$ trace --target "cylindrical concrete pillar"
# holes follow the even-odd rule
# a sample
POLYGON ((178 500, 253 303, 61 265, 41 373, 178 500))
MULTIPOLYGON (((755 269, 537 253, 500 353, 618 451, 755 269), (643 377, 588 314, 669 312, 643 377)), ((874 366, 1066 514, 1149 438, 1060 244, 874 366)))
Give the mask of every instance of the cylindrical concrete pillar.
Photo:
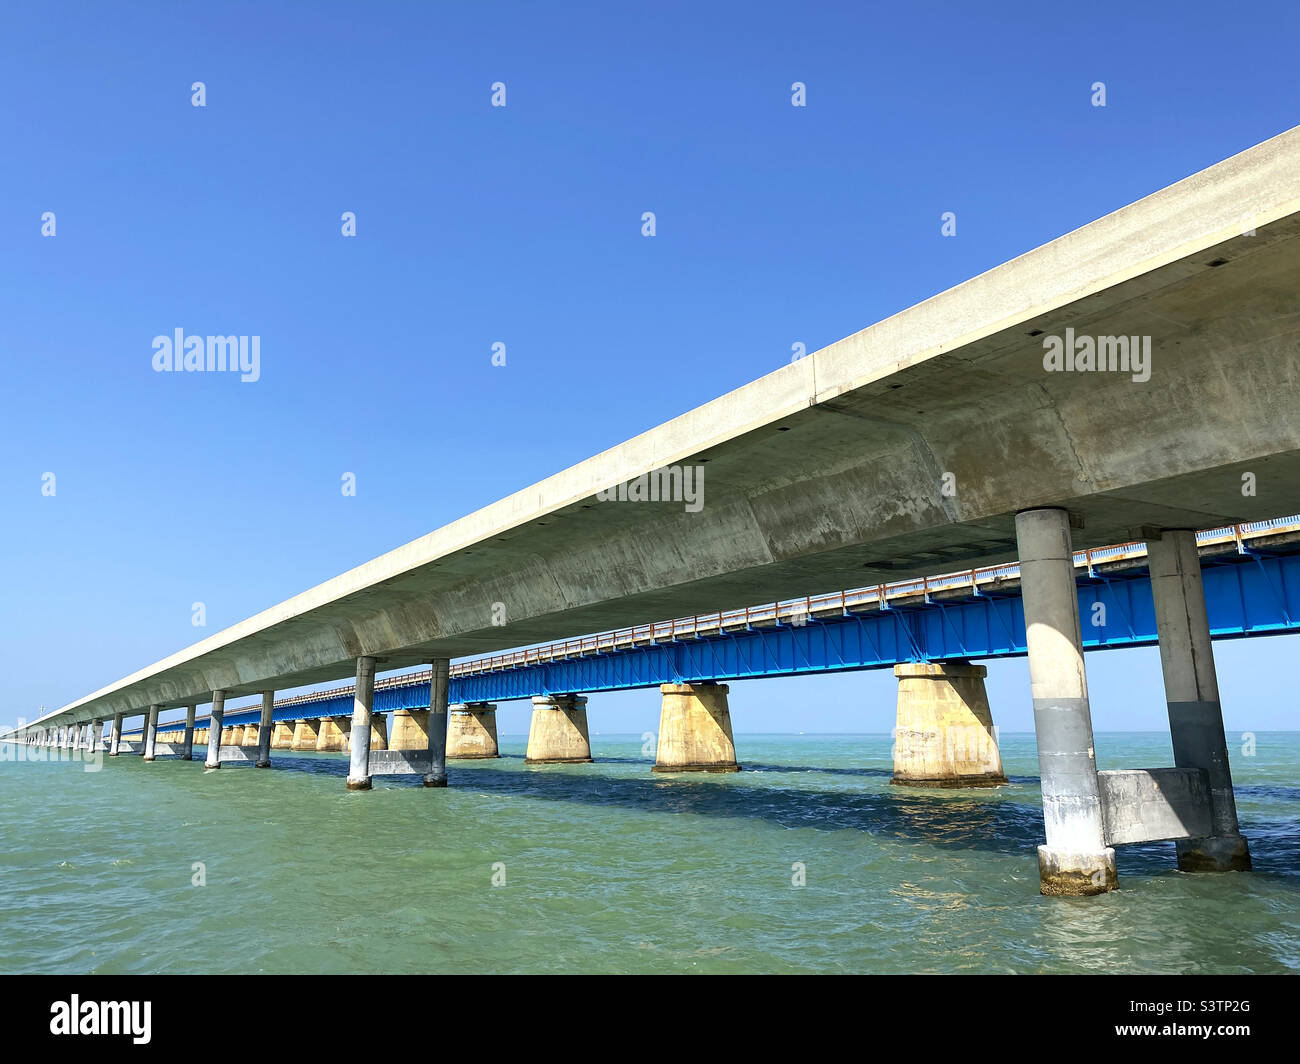
POLYGON ((430 757, 430 771, 422 778, 425 787, 443 787, 447 785, 446 762, 448 726, 449 658, 436 658, 431 661, 431 683, 429 711, 425 715, 425 727, 427 746, 430 757))
POLYGON ((463 704, 449 707, 448 729, 446 755, 447 759, 486 759, 499 757, 498 735, 496 721, 496 704, 481 702, 463 704))
POLYGON ((87 731, 87 737, 88 741, 87 750, 91 753, 97 752, 100 746, 102 733, 102 721, 93 718, 89 723, 87 731))
POLYGON ((349 790, 369 789, 372 785, 369 770, 369 756, 371 745, 371 714, 376 663, 374 657, 360 655, 357 659, 357 668, 353 710, 350 733, 351 740, 350 767, 346 785, 349 790))
POLYGON ((1038 849, 1041 892, 1050 895, 1090 895, 1116 889, 1117 877, 1114 850, 1106 845, 1083 655, 1068 512, 1059 508, 1027 510, 1016 515, 1022 597, 1041 783, 1046 843, 1038 849))
POLYGON ((193 749, 195 734, 195 725, 196 705, 191 704, 186 707, 186 715, 182 743, 181 759, 188 761, 193 759, 193 749))
POLYGON ((208 744, 205 768, 210 769, 216 769, 220 767, 220 748, 222 742, 225 690, 213 691, 209 722, 208 744))
POLYGON ((110 748, 109 752, 110 756, 118 756, 121 739, 122 729, 123 714, 120 712, 114 714, 112 722, 110 741, 110 748))
POLYGON ((729 686, 724 683, 661 684, 661 716, 654 772, 682 772, 687 771, 738 772, 728 701, 729 686))
POLYGON ((525 763, 587 763, 592 762, 586 709, 587 697, 569 694, 532 697, 533 708, 525 763))
POLYGON ((295 751, 314 751, 318 749, 319 731, 321 720, 312 718, 304 718, 295 722, 293 730, 293 736, 290 748, 295 751))
POLYGON ((1205 769, 1209 780, 1214 837, 1180 841, 1176 843, 1179 869, 1187 872, 1245 870, 1252 868, 1248 844, 1239 829, 1196 537, 1194 530, 1164 530, 1159 538, 1148 541, 1149 568, 1175 763, 1176 767, 1205 769))
POLYGON ((144 742, 143 761, 152 762, 156 756, 155 750, 156 744, 157 722, 159 710, 159 706, 155 704, 150 706, 146 715, 144 733, 144 742))
POLYGON ((894 667, 894 674, 899 680, 892 783, 900 785, 951 787, 993 786, 1006 783, 984 683, 987 668, 965 662, 902 663, 894 667))
POLYGON ((270 753, 273 726, 272 719, 274 703, 274 691, 263 691, 262 696, 262 703, 260 721, 257 734, 258 742, 258 757, 254 767, 266 768, 271 766, 270 753))

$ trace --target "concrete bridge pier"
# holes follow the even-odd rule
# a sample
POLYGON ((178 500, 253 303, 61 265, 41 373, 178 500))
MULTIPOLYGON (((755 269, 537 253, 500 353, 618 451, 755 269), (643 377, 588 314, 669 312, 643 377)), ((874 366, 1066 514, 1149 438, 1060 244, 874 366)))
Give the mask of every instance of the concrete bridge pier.
POLYGON ((93 719, 89 723, 87 731, 87 749, 91 754, 98 752, 99 747, 102 734, 102 721, 93 719))
POLYGON ((234 745, 243 746, 256 746, 258 742, 259 728, 257 724, 246 724, 242 726, 237 726, 238 740, 234 745))
POLYGON ((181 760, 189 761, 193 760, 193 748, 195 737, 195 720, 197 705, 191 704, 186 707, 186 715, 182 743, 181 760))
POLYGON ((931 787, 971 787, 1007 784, 985 688, 986 667, 962 661, 898 664, 893 673, 899 680, 892 784, 931 787))
POLYGON ((372 784, 369 769, 369 756, 371 745, 371 720, 376 659, 369 656, 359 656, 357 660, 356 683, 350 733, 351 739, 350 768, 346 783, 347 790, 371 789, 372 784))
POLYGON ((258 743, 258 757, 254 767, 261 768, 267 768, 271 767, 270 752, 273 728, 272 718, 274 703, 274 691, 263 691, 260 721, 257 733, 258 743))
POLYGON ((535 696, 531 699, 533 707, 525 764, 558 763, 588 763, 592 762, 586 707, 587 697, 573 694, 535 696))
POLYGON ((282 721, 275 724, 272 731, 271 749, 291 749, 294 730, 293 726, 288 722, 282 721))
POLYGON ((496 703, 476 702, 449 707, 446 757, 450 759, 483 759, 499 757, 498 737, 496 719, 496 703))
POLYGON ((209 723, 207 755, 205 762, 205 769, 216 769, 220 767, 220 748, 222 740, 225 694, 225 690, 215 690, 212 695, 212 699, 209 723))
POLYGON ((347 747, 351 723, 350 718, 344 717, 323 717, 320 721, 317 750, 323 752, 343 752, 347 747))
POLYGON ((1159 539, 1150 539, 1147 545, 1150 575, 1171 734, 1176 767, 1204 769, 1209 781, 1212 837, 1176 841, 1178 866, 1184 872, 1251 870, 1249 846, 1239 829, 1196 537, 1193 530, 1163 530, 1159 539))
POLYGON ((318 718, 304 718, 295 722, 293 729, 293 735, 290 748, 295 751, 314 751, 318 749, 319 732, 322 721, 318 718))
POLYGON ((1046 844, 1038 848, 1041 893, 1049 895, 1094 895, 1117 888, 1115 853, 1106 843, 1082 646, 1069 517, 1063 508, 1025 510, 1015 516, 1029 667, 1041 782, 1046 844))
MULTIPOLYGON (((438 658, 431 661, 430 706, 425 718, 425 729, 431 769, 423 778, 423 786, 428 787, 447 787, 446 764, 448 737, 449 658, 438 658)), ((396 731, 396 715, 394 721, 394 731, 396 731)))
POLYGON ((395 750, 425 750, 428 746, 428 726, 429 710, 398 709, 393 712, 392 730, 389 739, 389 748, 395 750))
POLYGON ((683 772, 687 771, 738 772, 728 701, 729 685, 702 682, 697 683, 661 685, 661 716, 654 772, 683 772))
POLYGON ((156 703, 149 707, 146 715, 143 739, 144 743, 143 760, 149 762, 155 761, 156 755, 156 749, 157 727, 159 707, 156 703))
POLYGON ((123 714, 120 712, 114 714, 111 727, 109 756, 118 756, 121 739, 123 714))

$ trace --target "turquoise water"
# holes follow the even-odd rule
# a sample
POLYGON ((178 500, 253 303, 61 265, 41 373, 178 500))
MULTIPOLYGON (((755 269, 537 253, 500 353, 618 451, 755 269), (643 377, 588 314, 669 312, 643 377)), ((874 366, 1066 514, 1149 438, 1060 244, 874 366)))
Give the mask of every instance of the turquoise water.
MULTIPOLYGON (((88 773, 81 764, 0 762, 0 970, 8 972, 1158 972, 1279 972, 1300 970, 1300 734, 1259 733, 1254 757, 1231 748, 1242 826, 1252 843, 1256 872, 1213 876, 1179 874, 1170 843, 1120 849, 1120 891, 1093 899, 1048 899, 1038 895, 1035 849, 1042 830, 1032 735, 1001 736, 1009 786, 991 791, 915 791, 889 786, 890 737, 739 735, 736 744, 745 772, 714 776, 653 776, 639 737, 592 735, 594 765, 524 766, 524 737, 503 737, 500 761, 452 763, 448 790, 426 790, 410 779, 377 779, 373 792, 346 793, 344 756, 276 752, 272 771, 119 757, 88 773), (792 886, 796 861, 805 867, 806 886, 792 886)), ((1168 735, 1111 734, 1096 739, 1101 768, 1171 765, 1168 735)))

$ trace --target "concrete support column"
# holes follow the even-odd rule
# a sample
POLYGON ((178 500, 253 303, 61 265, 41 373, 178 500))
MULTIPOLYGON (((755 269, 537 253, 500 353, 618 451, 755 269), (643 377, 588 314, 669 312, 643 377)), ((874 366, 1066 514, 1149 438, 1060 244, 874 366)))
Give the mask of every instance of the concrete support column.
POLYGON ((388 746, 388 733, 385 713, 379 712, 372 712, 370 734, 371 750, 386 750, 388 746))
POLYGON ((272 720, 274 701, 274 691, 263 691, 262 696, 262 703, 260 721, 258 732, 258 757, 254 767, 263 768, 269 768, 271 764, 270 753, 273 725, 272 720))
POLYGON ((72 749, 75 744, 74 739, 75 725, 64 725, 62 729, 62 742, 61 744, 63 749, 72 749))
POLYGON ((123 714, 119 712, 113 716, 110 738, 110 745, 109 756, 118 756, 121 739, 122 729, 123 714))
POLYGON ((225 690, 218 690, 213 692, 209 723, 208 744, 205 768, 210 769, 216 769, 220 767, 220 750, 223 727, 225 690))
POLYGON ((904 663, 894 667, 894 674, 899 680, 894 752, 894 772, 891 783, 902 785, 950 787, 993 786, 1006 783, 985 687, 986 667, 965 662, 904 663))
POLYGON ((293 725, 288 722, 280 721, 273 726, 271 744, 271 749, 291 749, 294 730, 293 725))
POLYGON ((369 756, 371 744, 371 715, 376 661, 374 657, 360 655, 357 659, 357 668, 351 731, 350 768, 346 783, 347 790, 370 789, 369 756))
POLYGON ((98 720, 92 719, 89 723, 87 731, 87 750, 92 754, 98 751, 99 746, 102 733, 102 722, 98 720))
POLYGON ((1047 508, 1020 512, 1016 517, 1022 595, 1043 804, 1046 845, 1038 847, 1040 890, 1047 895, 1091 895, 1113 890, 1118 885, 1114 850, 1106 846, 1081 637, 1069 518, 1065 509, 1047 508))
POLYGON ((499 757, 498 738, 496 719, 496 704, 477 701, 449 707, 448 728, 446 755, 447 759, 483 759, 499 757))
POLYGON ((193 749, 195 734, 195 725, 196 705, 191 704, 186 707, 186 716, 182 744, 181 760, 189 761, 193 759, 193 749))
POLYGON ((156 756, 155 751, 159 706, 155 704, 150 706, 146 715, 144 729, 144 744, 143 761, 152 762, 156 756))
POLYGON ((320 723, 319 719, 304 718, 295 722, 293 729, 293 735, 290 748, 295 751, 313 751, 317 749, 320 723))
POLYGON ((236 725, 232 730, 233 739, 231 745, 242 746, 252 746, 256 744, 258 736, 258 726, 254 724, 236 725))
POLYGON ((724 683, 661 684, 661 716, 654 772, 680 772, 689 771, 738 772, 728 701, 729 686, 724 683))
POLYGON ((431 765, 429 773, 423 777, 424 787, 443 787, 447 786, 446 763, 448 730, 449 658, 438 658, 431 662, 430 707, 425 719, 425 728, 431 765))
POLYGON ((1164 530, 1159 538, 1148 542, 1149 568, 1174 756, 1176 767, 1204 769, 1209 777, 1213 837, 1176 842, 1179 868, 1185 872, 1244 870, 1252 868, 1248 844, 1239 830, 1195 531, 1188 530, 1164 530))
POLYGON ((532 699, 533 708, 525 763, 588 763, 592 761, 591 756, 585 697, 571 694, 537 696, 532 699))

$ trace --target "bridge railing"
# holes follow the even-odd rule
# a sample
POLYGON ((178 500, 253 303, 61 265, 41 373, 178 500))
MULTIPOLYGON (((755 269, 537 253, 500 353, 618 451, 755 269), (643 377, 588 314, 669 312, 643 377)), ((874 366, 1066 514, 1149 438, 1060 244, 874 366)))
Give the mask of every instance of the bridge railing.
MULTIPOLYGON (((476 659, 452 666, 453 676, 473 675, 617 649, 724 632, 731 628, 788 623, 799 624, 808 617, 836 609, 847 612, 856 608, 963 587, 975 588, 1019 577, 1018 563, 1004 563, 933 576, 907 579, 891 583, 644 624, 476 659)), ((1300 528, 1300 515, 1204 530, 1197 533, 1198 546, 1210 546, 1226 542, 1240 543, 1252 537, 1300 528)), ((1133 541, 1074 552, 1074 566, 1091 571, 1096 565, 1145 557, 1145 541, 1133 541)))

